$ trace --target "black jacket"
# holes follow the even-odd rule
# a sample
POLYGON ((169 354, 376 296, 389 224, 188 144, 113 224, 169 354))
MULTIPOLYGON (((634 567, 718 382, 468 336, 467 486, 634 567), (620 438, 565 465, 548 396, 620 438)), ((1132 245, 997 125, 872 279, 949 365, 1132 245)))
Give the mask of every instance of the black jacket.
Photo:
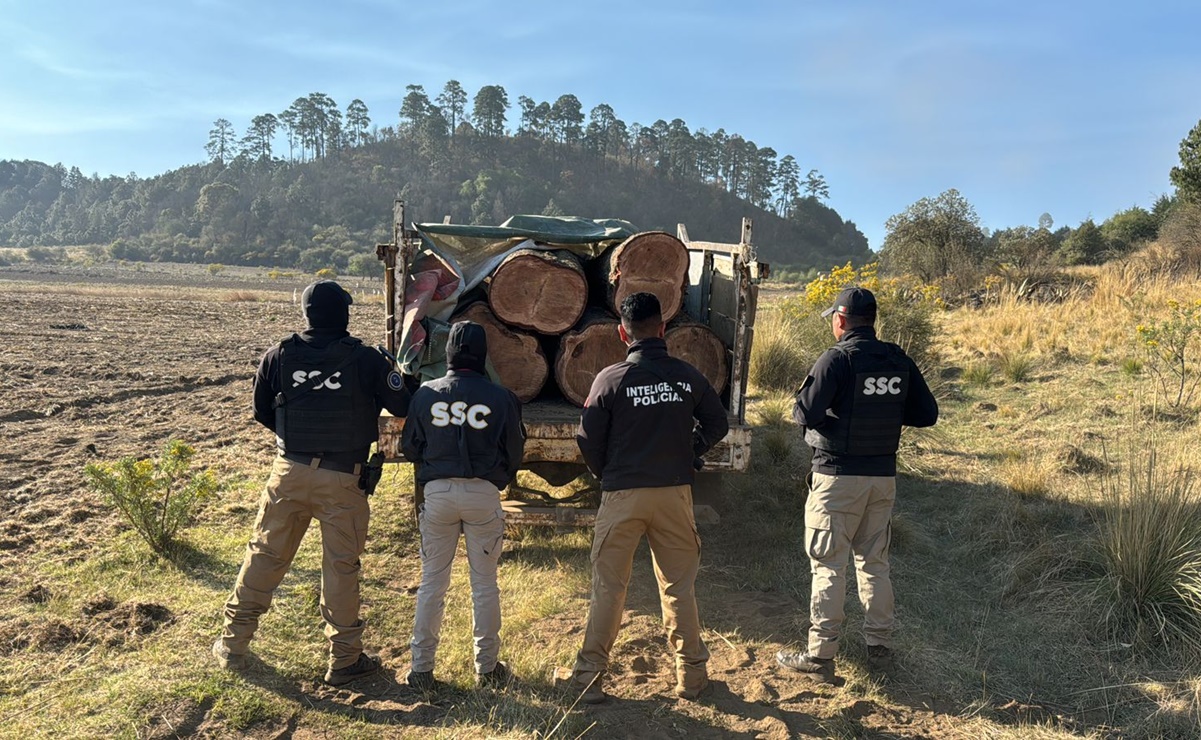
MULTIPOLYGON (((858 347, 873 352, 886 344, 877 339, 873 327, 859 327, 846 332, 835 347, 828 350, 817 360, 795 397, 793 419, 806 430, 822 431, 827 428, 848 423, 855 400, 856 378, 847 349, 858 347)), ((815 447, 813 451, 812 471, 830 475, 896 476, 896 454, 856 455, 852 440, 851 449, 841 452, 815 447)), ((897 358, 907 369, 907 393, 902 406, 898 408, 895 424, 919 427, 933 426, 938 418, 938 405, 920 371, 909 357, 896 348, 897 358)))
POLYGON ((692 463, 728 433, 727 413, 716 393, 705 377, 687 362, 669 356, 663 338, 638 340, 628 348, 628 360, 606 367, 595 378, 583 410, 577 436, 577 442, 589 469, 600 479, 603 490, 611 491, 637 487, 659 487, 692 484, 695 471, 692 463))
POLYGON ((426 382, 414 394, 402 436, 402 451, 407 459, 416 464, 416 478, 419 483, 448 478, 478 478, 488 480, 503 490, 513 480, 522 462, 525 438, 520 403, 512 392, 473 370, 454 369, 441 378, 426 382))
MULTIPOLYGON (((381 410, 386 408, 392 415, 404 417, 408 412, 410 397, 403 385, 400 376, 380 353, 370 348, 361 348, 354 361, 361 392, 375 401, 355 423, 375 429, 366 435, 373 441, 378 438, 378 417, 381 410)), ((276 414, 273 404, 277 393, 281 392, 280 346, 276 345, 266 352, 261 360, 254 380, 253 399, 254 419, 278 435, 282 430, 276 429, 276 414)), ((314 349, 322 349, 350 336, 344 329, 309 329, 294 337, 314 349)), ((356 463, 366 462, 370 443, 360 449, 333 453, 328 450, 291 450, 311 454, 319 454, 337 462, 356 463)))

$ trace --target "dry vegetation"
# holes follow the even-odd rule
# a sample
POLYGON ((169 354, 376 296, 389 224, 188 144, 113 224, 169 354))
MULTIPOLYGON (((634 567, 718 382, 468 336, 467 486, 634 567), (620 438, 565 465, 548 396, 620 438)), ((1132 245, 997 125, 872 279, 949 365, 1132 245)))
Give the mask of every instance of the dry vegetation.
MULTIPOLYGON (((646 549, 636 563, 625 626, 614 657, 613 704, 584 710, 548 686, 551 667, 569 664, 581 638, 588 594, 588 531, 512 530, 501 567, 505 649, 520 684, 500 693, 471 689, 469 606, 464 563, 457 563, 437 673, 449 686, 434 696, 416 695, 395 679, 403 674, 419 569, 407 467, 391 466, 374 504, 363 591, 369 644, 382 652, 388 672, 339 690, 320 684, 324 643, 317 611, 320 550, 315 530, 305 543, 254 646, 259 661, 245 678, 219 672, 206 651, 219 627, 219 608, 236 574, 271 451, 271 440, 248 419, 249 376, 260 351, 295 324, 290 287, 214 286, 205 290, 8 282, 0 271, 0 297, 21 323, 0 328, 8 348, 0 425, 9 444, 0 468, 7 493, 0 500, 0 585, 9 596, 0 606, 0 736, 120 736, 591 737, 1194 737, 1201 733, 1201 653, 1171 584, 1197 582, 1197 486, 1188 487, 1201 447, 1196 406, 1169 409, 1144 367, 1134 328, 1150 318, 1143 307, 1201 298, 1201 280, 1164 277, 1131 264, 1081 272, 1093 286, 1058 304, 1028 303, 1006 294, 984 308, 940 312, 929 373, 943 398, 943 420, 933 433, 906 436, 892 557, 898 597, 898 669, 886 680, 866 673, 858 608, 851 603, 837 686, 818 685, 775 670, 773 652, 804 640, 809 573, 800 545, 807 453, 790 423, 790 388, 803 378, 804 361, 772 369, 774 391, 756 391, 748 419, 757 426, 752 472, 728 478, 719 527, 706 527, 699 591, 717 691, 702 705, 675 700, 646 549), (178 566, 157 558, 83 486, 84 462, 156 451, 169 435, 195 444, 198 464, 219 473, 224 489, 191 529, 178 566), (1162 564, 1133 532, 1156 532, 1186 555, 1166 565, 1167 594, 1128 588, 1162 564), (156 345, 118 358, 101 354, 105 337, 156 345), (1150 490, 1175 508, 1148 506, 1150 490), (185 337, 167 330, 191 317, 185 337), (113 378, 90 386, 96 367, 113 378), (254 301, 229 298, 243 289, 258 296, 254 301), (1155 630, 1156 619, 1184 630, 1155 630), (104 385, 130 385, 125 396, 104 385)), ((352 328, 365 337, 378 338, 382 310, 364 300, 352 328)), ((771 350, 772 296, 765 296, 757 348, 771 350)))

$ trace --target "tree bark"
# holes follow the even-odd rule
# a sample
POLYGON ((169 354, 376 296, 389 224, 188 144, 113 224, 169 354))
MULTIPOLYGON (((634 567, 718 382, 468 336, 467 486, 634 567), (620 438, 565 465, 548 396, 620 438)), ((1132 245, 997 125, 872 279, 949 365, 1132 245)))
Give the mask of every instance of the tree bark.
POLYGON ((506 257, 494 271, 488 281, 488 302, 495 316, 508 324, 540 333, 558 335, 574 326, 582 316, 587 302, 587 281, 579 258, 566 250, 549 250, 520 249, 506 257))
POLYGON ((691 319, 681 316, 667 326, 665 336, 668 352, 673 357, 686 361, 698 369, 706 378, 719 395, 723 392, 729 377, 728 351, 721 339, 710 328, 691 319))
POLYGON ((624 297, 637 292, 652 292, 658 297, 665 322, 674 318, 680 310, 688 275, 689 259, 686 247, 678 238, 665 232, 642 232, 607 250, 592 263, 593 277, 599 296, 604 296, 605 306, 617 314, 624 297))
POLYGON ((545 384, 549 373, 548 361, 537 337, 532 334, 509 327, 499 320, 483 301, 472 304, 455 315, 453 321, 469 320, 481 325, 487 334, 488 358, 496 372, 502 385, 514 392, 522 403, 528 402, 537 396, 545 384))
POLYGON ((622 361, 626 358, 626 347, 618 335, 619 322, 606 312, 590 308, 576 327, 561 336, 554 367, 555 378, 564 397, 577 406, 583 406, 594 378, 604 367, 622 361))

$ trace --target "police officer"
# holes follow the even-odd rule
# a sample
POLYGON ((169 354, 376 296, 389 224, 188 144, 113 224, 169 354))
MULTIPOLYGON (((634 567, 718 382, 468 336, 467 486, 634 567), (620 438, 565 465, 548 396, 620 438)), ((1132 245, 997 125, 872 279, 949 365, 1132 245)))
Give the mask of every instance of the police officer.
POLYGON ((779 651, 777 661, 783 667, 832 679, 844 614, 847 556, 854 553, 859 597, 864 609, 864 629, 870 668, 889 666, 894 618, 894 601, 889 566, 890 521, 895 497, 896 454, 903 425, 928 428, 938 421, 938 405, 916 365, 899 346, 878 340, 874 329, 877 302, 871 291, 857 287, 844 290, 821 316, 830 318, 836 344, 818 359, 795 397, 794 420, 803 427, 806 442, 813 448, 812 481, 805 508, 805 534, 812 575, 811 622, 806 651, 779 651))
POLYGON ((254 380, 254 418, 276 434, 279 451, 262 499, 255 528, 235 587, 224 608, 224 632, 211 648, 221 667, 239 671, 247 666, 249 645, 262 614, 268 610, 274 591, 286 574, 312 518, 320 522, 323 549, 321 611, 331 648, 325 681, 336 686, 379 669, 380 661, 362 651, 359 585, 360 557, 365 547, 369 516, 364 470, 371 444, 378 439, 378 417, 382 408, 397 416, 406 415, 410 400, 401 378, 379 352, 368 348, 347 332, 351 296, 336 282, 321 280, 306 287, 301 300, 309 328, 265 352, 254 380))
POLYGON ((499 492, 514 480, 525 451, 520 402, 511 391, 490 381, 485 374, 487 339, 482 325, 462 320, 451 327, 447 342, 447 375, 426 383, 415 392, 402 437, 402 449, 407 459, 415 463, 416 482, 424 487, 424 501, 419 508, 422 566, 411 645, 412 665, 407 681, 411 687, 427 690, 435 686, 433 672, 447 593, 460 532, 464 534, 472 589, 475 668, 479 686, 501 687, 509 682, 510 672, 499 660, 501 615, 496 570, 503 543, 504 519, 499 492))
POLYGON ((619 629, 636 547, 645 533, 652 553, 668 642, 675 655, 678 697, 693 700, 708 688, 707 667, 708 651, 702 640, 694 587, 699 566, 700 544, 693 515, 691 488, 695 461, 728 432, 727 414, 712 386, 694 366, 668 355, 660 304, 654 293, 631 294, 621 303, 619 335, 628 347, 627 360, 605 368, 595 377, 582 413, 577 442, 589 469, 601 481, 602 502, 596 518, 591 557, 593 565, 591 601, 585 636, 568 685, 586 703, 601 703, 607 698, 600 683, 619 629))

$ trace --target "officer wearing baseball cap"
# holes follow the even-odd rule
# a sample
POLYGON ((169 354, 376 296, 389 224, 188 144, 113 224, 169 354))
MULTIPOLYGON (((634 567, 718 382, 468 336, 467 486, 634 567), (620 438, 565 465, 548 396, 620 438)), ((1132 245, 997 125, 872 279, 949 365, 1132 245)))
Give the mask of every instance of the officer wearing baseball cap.
POLYGON ((864 609, 864 630, 870 668, 889 666, 894 618, 894 601, 889 562, 890 524, 896 489, 896 455, 903 425, 925 427, 937 423, 938 405, 916 364, 896 345, 878 340, 875 331, 877 298, 866 288, 853 287, 843 290, 821 317, 829 318, 836 344, 818 359, 795 396, 794 417, 813 451, 811 484, 805 507, 805 546, 811 562, 812 588, 807 650, 780 650, 776 662, 790 669, 832 678, 844 615, 847 559, 854 553, 859 597, 864 609))

